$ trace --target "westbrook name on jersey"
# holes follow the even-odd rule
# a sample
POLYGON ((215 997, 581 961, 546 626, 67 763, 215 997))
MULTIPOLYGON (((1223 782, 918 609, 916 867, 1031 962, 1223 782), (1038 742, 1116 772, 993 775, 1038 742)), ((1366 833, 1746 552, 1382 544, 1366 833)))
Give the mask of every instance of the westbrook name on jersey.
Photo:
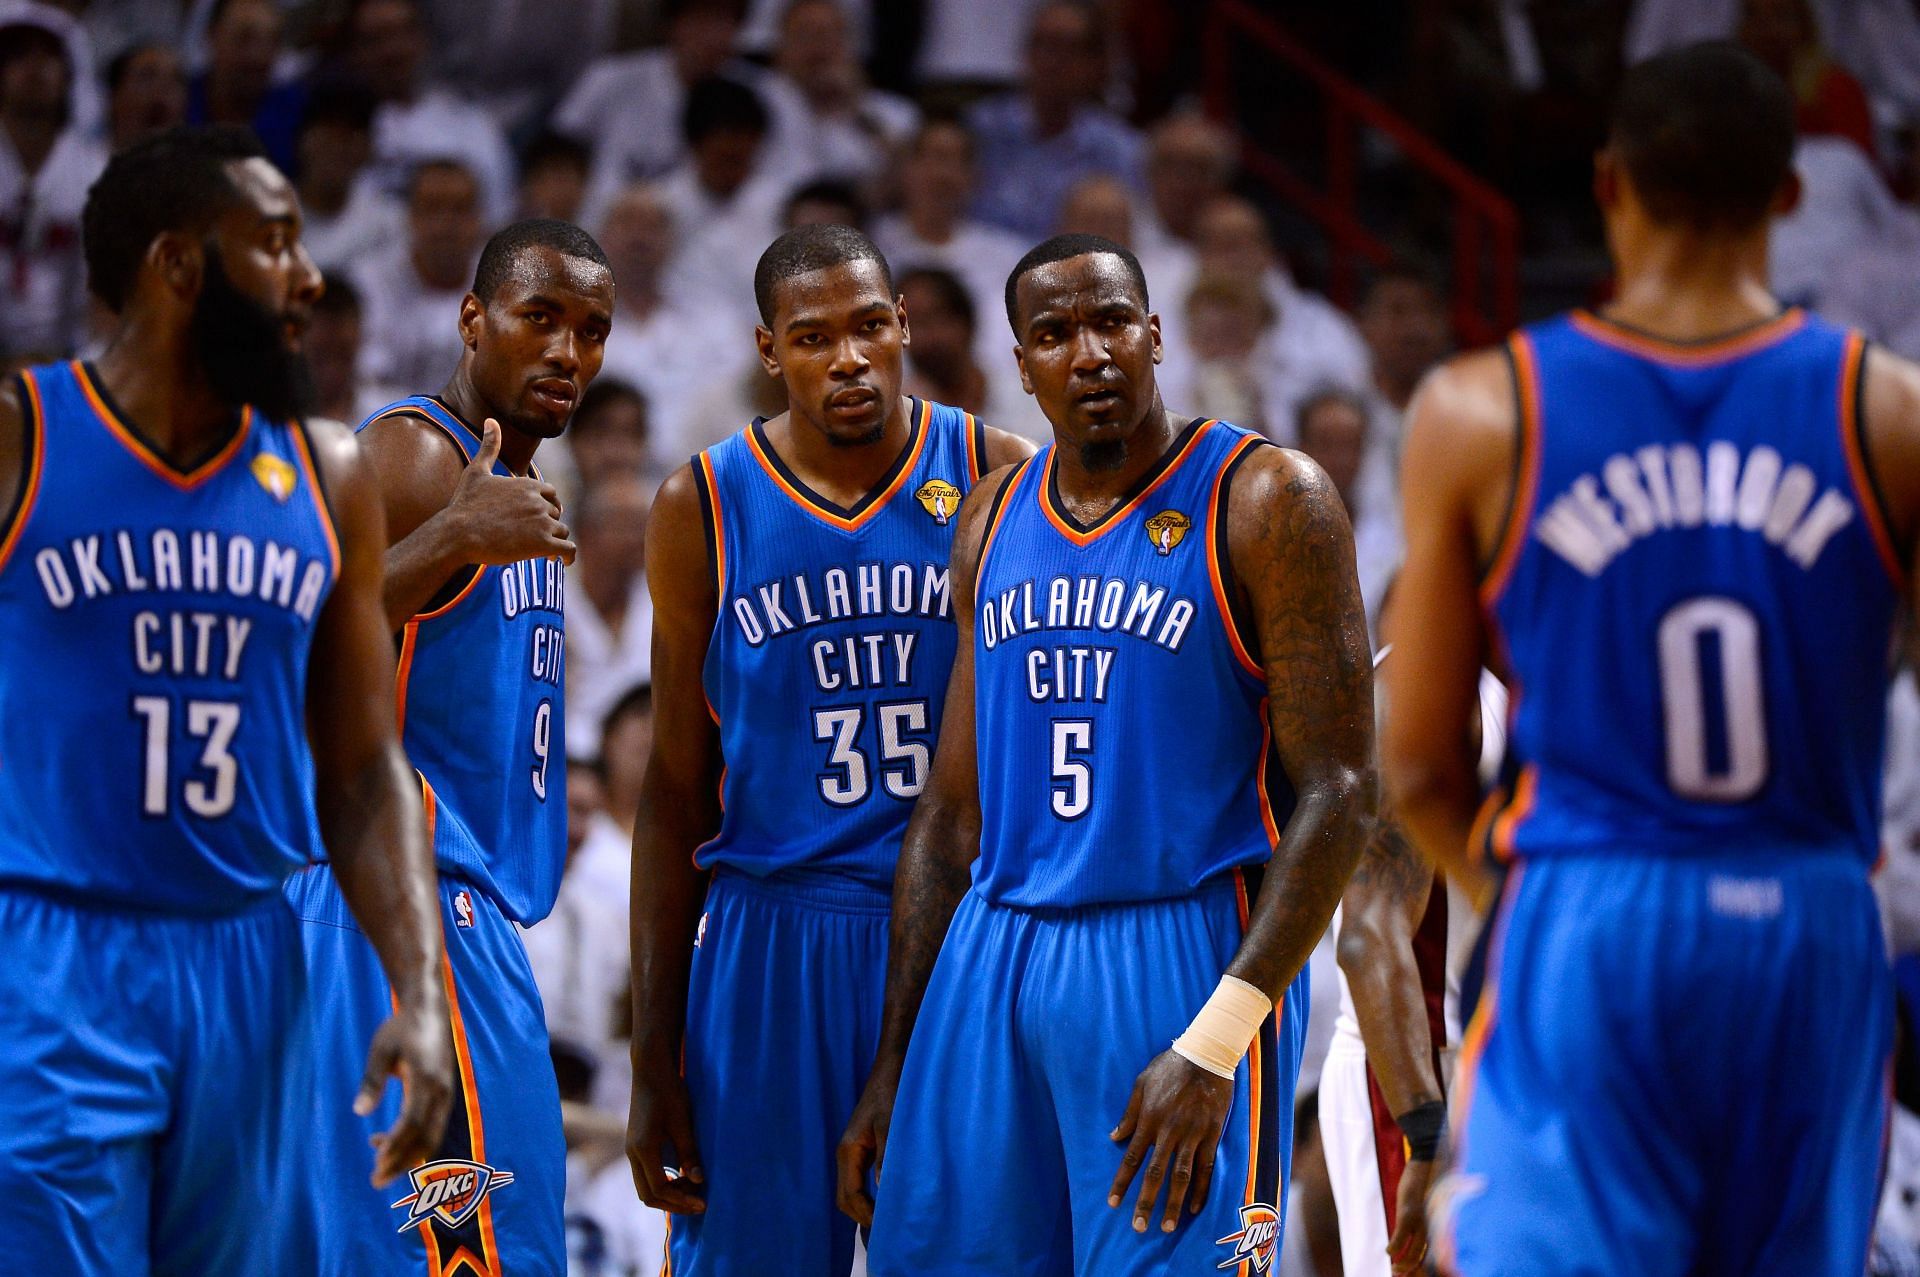
POLYGON ((909 439, 893 471, 858 506, 845 510, 811 492, 779 459, 760 422, 693 459, 718 580, 719 614, 703 672, 707 698, 719 725, 724 770, 722 830, 696 856, 700 866, 728 866, 758 877, 794 869, 831 874, 887 891, 908 816, 929 772, 956 644, 949 565, 955 515, 984 463, 984 431, 967 413, 914 399, 909 439))
POLYGON ((338 571, 338 544, 303 429, 243 410, 235 434, 217 453, 186 472, 172 467, 118 416, 90 368, 75 364, 35 368, 22 376, 29 419, 25 495, 0 554, 0 742, 0 882, 144 910, 214 913, 239 908, 271 892, 313 854, 312 764, 305 729, 306 675, 314 625, 338 571))

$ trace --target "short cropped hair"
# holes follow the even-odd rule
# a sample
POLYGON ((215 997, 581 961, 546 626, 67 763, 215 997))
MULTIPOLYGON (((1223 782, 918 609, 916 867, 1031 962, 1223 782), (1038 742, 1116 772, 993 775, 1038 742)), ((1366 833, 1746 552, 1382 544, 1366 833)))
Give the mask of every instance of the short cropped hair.
POLYGON ((215 219, 243 198, 226 167, 232 162, 268 158, 255 134, 243 125, 175 127, 133 144, 112 157, 90 189, 82 214, 82 236, 90 291, 116 315, 124 308, 148 249, 158 235, 168 232, 205 234, 215 219))
POLYGON ((754 294, 762 322, 770 327, 773 322, 775 289, 782 283, 798 276, 862 260, 878 262, 890 300, 894 293, 893 274, 883 254, 866 234, 849 226, 822 223, 798 227, 780 236, 761 255, 754 272, 754 294))
POLYGON ((1753 53, 1734 43, 1722 41, 1691 45, 1641 62, 1626 73, 1616 99, 1609 138, 1644 205, 1656 220, 1698 229, 1749 229, 1763 221, 1792 170, 1796 128, 1796 100, 1785 82, 1753 53))
POLYGON ((1006 282, 1004 299, 1008 320, 1017 338, 1021 333, 1016 306, 1018 283, 1025 275, 1038 268, 1084 255, 1101 254, 1116 256, 1126 269, 1137 291, 1143 308, 1149 305, 1148 289, 1144 272, 1137 258, 1129 249, 1105 237, 1084 233, 1069 233, 1054 236, 1029 250, 1014 267, 1006 282))
POLYGON ((538 248, 550 249, 566 257, 587 261, 611 271, 609 260, 595 239, 587 232, 574 224, 555 219, 537 218, 517 222, 494 234, 483 248, 476 269, 473 292, 483 303, 491 301, 501 288, 512 276, 520 258, 527 251, 538 248))

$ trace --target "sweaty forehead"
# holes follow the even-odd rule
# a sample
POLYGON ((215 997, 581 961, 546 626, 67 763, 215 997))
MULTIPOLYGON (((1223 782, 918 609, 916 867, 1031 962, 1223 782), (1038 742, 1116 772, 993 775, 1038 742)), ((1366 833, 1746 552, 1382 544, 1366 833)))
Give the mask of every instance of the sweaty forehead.
POLYGON ((788 322, 804 315, 810 318, 827 318, 837 314, 862 311, 876 304, 890 305, 893 300, 881 263, 870 258, 841 263, 789 276, 775 284, 774 293, 777 320, 788 322))
POLYGON ((534 245, 524 249, 515 256, 509 273, 492 300, 497 303, 512 305, 534 294, 546 296, 555 301, 599 309, 610 309, 613 300, 614 288, 611 272, 604 266, 585 258, 575 257, 542 245, 534 245))
POLYGON ((229 161, 226 167, 229 177, 240 196, 241 204, 252 214, 261 218, 274 219, 293 216, 297 209, 297 199, 293 187, 272 162, 262 157, 229 161))
POLYGON ((1138 305, 1143 301, 1130 272, 1120 258, 1111 253, 1092 253, 1034 267, 1019 279, 1016 291, 1019 312, 1024 319, 1045 311, 1070 309, 1079 305, 1117 301, 1138 305))

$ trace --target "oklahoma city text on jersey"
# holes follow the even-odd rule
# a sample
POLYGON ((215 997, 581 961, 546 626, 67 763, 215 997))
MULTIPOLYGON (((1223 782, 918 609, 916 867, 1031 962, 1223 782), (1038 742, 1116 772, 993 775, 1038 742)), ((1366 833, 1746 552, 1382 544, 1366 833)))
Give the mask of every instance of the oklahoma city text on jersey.
MULTIPOLYGON (((951 618, 950 571, 943 563, 875 562, 786 576, 741 590, 729 604, 742 636, 749 646, 757 649, 772 638, 838 622, 893 616, 944 619, 951 618)), ((911 630, 880 629, 862 633, 813 638, 809 649, 818 690, 828 692, 889 686, 914 687, 913 664, 919 635, 911 630)))

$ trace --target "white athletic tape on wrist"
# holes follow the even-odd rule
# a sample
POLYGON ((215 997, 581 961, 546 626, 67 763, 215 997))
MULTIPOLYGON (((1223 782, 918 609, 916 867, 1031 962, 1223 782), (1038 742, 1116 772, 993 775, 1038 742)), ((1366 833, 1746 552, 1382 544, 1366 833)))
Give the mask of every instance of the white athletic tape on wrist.
POLYGON ((1196 1066, 1223 1078, 1231 1079, 1260 1027, 1274 1010, 1273 1000, 1251 983, 1226 974, 1187 1028, 1172 1044, 1171 1050, 1196 1066))

